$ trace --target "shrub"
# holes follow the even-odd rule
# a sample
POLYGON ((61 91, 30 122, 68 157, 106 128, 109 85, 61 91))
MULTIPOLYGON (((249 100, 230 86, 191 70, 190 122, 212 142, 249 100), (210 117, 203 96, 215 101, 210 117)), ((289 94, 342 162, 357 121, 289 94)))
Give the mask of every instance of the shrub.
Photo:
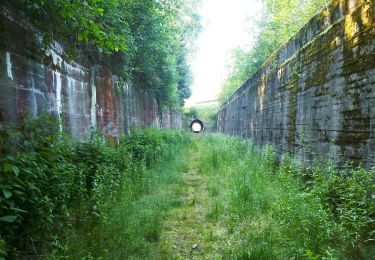
MULTIPOLYGON (((90 240, 94 239, 89 230, 111 222, 111 216, 114 205, 125 198, 129 201, 133 201, 142 194, 147 193, 150 188, 150 178, 146 177, 146 169, 158 166, 162 159, 172 155, 177 156, 182 148, 177 142, 184 142, 188 145, 188 136, 170 131, 160 131, 152 129, 133 132, 131 136, 123 136, 119 145, 114 145, 108 142, 104 141, 104 137, 94 134, 82 141, 70 140, 65 134, 58 131, 58 122, 46 115, 40 118, 27 118, 20 129, 8 129, 2 142, 0 164, 0 222, 1 226, 0 235, 0 256, 7 253, 10 258, 27 257, 58 252, 69 255, 71 250, 71 242, 76 237, 82 236, 79 243, 86 244, 83 257, 91 254, 90 240)), ((154 237, 151 232, 149 237, 154 237)))
POLYGON ((226 256, 238 259, 266 259, 307 258, 311 259, 324 258, 347 258, 354 259, 369 258, 374 252, 374 190, 375 170, 350 167, 338 169, 334 163, 309 169, 305 169, 295 164, 291 156, 285 155, 283 160, 278 166, 272 147, 268 146, 262 149, 257 148, 252 141, 220 135, 211 135, 203 138, 201 146, 204 151, 199 167, 201 173, 210 174, 219 192, 212 197, 212 205, 220 204, 220 210, 216 219, 224 219, 230 234, 225 250, 226 256))

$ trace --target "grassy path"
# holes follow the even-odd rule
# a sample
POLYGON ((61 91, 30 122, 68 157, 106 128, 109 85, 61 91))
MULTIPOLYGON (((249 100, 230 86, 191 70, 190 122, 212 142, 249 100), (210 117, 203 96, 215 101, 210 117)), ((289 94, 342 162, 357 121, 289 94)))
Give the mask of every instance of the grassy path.
POLYGON ((221 240, 224 236, 225 230, 218 225, 217 222, 209 217, 210 207, 208 189, 209 178, 199 173, 197 167, 199 160, 199 151, 190 157, 190 167, 187 173, 184 174, 184 180, 182 185, 175 189, 175 196, 179 198, 182 203, 180 207, 175 208, 170 211, 164 221, 163 230, 161 234, 159 243, 157 244, 154 256, 158 259, 221 259, 220 247, 221 240))

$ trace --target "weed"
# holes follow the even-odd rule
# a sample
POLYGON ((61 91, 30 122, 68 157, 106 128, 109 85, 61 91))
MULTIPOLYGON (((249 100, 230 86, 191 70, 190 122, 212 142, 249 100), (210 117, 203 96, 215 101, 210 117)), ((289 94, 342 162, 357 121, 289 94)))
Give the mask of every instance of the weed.
POLYGON ((199 166, 200 173, 209 175, 212 181, 209 191, 212 206, 207 215, 208 219, 225 220, 230 235, 225 249, 226 257, 241 259, 270 259, 307 258, 311 259, 326 258, 334 259, 349 258, 367 258, 373 251, 374 231, 374 201, 373 196, 375 188, 374 183, 375 173, 374 169, 366 171, 362 168, 348 168, 339 170, 332 164, 326 167, 318 167, 306 170, 294 164, 292 158, 286 155, 282 163, 278 166, 272 147, 268 146, 263 149, 257 148, 252 141, 220 135, 206 135, 202 140, 200 145, 204 151, 199 166))
POLYGON ((81 141, 75 141, 68 138, 64 133, 58 132, 58 122, 46 115, 40 118, 27 118, 20 129, 8 129, 2 132, 0 166, 0 257, 7 255, 8 258, 31 258, 39 255, 62 256, 79 259, 122 258, 133 255, 146 256, 148 245, 158 240, 161 227, 161 219, 168 208, 180 204, 169 197, 168 187, 180 182, 181 170, 186 169, 185 157, 190 146, 190 140, 186 134, 173 131, 161 131, 153 129, 132 132, 131 136, 124 136, 118 145, 105 142, 103 137, 95 133, 81 141))

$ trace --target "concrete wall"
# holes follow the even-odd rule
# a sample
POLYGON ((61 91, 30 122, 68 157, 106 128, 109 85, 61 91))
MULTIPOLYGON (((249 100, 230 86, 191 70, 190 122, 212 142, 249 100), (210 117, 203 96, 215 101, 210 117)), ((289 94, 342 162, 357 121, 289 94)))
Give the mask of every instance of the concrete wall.
POLYGON ((70 132, 75 138, 90 133, 92 126, 97 126, 99 130, 109 137, 115 139, 121 134, 134 127, 166 127, 181 128, 182 121, 181 113, 172 112, 168 109, 163 109, 163 116, 159 115, 157 102, 152 91, 148 91, 124 81, 113 73, 108 67, 98 64, 90 64, 85 58, 79 57, 82 62, 68 61, 62 47, 57 43, 49 50, 43 52, 38 44, 38 32, 28 23, 12 16, 5 12, 0 15, 0 25, 1 29, 0 38, 0 126, 8 124, 21 122, 28 113, 37 114, 48 112, 60 118, 62 123, 61 128, 70 132))
POLYGON ((240 89, 222 106, 218 114, 218 131, 247 138, 252 138, 261 146, 272 144, 280 154, 287 152, 293 153, 299 161, 307 163, 313 160, 326 159, 333 156, 340 161, 347 159, 358 162, 362 161, 368 166, 373 165, 375 161, 375 14, 374 1, 357 0, 334 0, 328 8, 313 18, 263 65, 255 75, 242 85, 240 89))

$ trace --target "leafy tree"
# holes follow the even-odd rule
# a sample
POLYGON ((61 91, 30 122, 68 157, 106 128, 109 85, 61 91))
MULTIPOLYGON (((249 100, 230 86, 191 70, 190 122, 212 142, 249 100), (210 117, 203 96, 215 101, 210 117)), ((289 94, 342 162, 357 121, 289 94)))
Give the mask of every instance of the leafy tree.
POLYGON ((179 107, 190 94, 191 73, 188 61, 194 47, 193 42, 200 29, 199 18, 197 11, 200 0, 145 0, 141 1, 127 0, 20 0, 15 2, 7 1, 6 5, 12 5, 22 12, 40 30, 43 40, 43 47, 48 49, 54 39, 70 47, 70 56, 74 57, 75 52, 79 50, 89 54, 93 62, 103 62, 112 67, 115 73, 133 81, 137 86, 154 91, 160 106, 179 107))
POLYGON ((119 0, 87 0, 83 1, 77 0, 20 0, 11 2, 18 10, 22 10, 40 31, 43 38, 44 47, 48 48, 50 43, 54 40, 73 41, 77 41, 83 44, 97 47, 100 51, 108 54, 113 51, 126 50, 126 46, 125 42, 127 27, 125 20, 121 18, 119 13, 112 11, 117 9, 119 4, 119 0))
POLYGON ((191 93, 189 86, 191 82, 190 68, 186 61, 191 52, 192 40, 196 37, 199 30, 199 18, 196 14, 197 1, 157 1, 147 0, 140 2, 128 1, 128 10, 132 15, 129 20, 129 24, 133 35, 132 57, 130 59, 128 68, 132 69, 132 74, 139 85, 150 88, 155 90, 160 104, 170 106, 183 105, 183 99, 189 97, 191 93))
POLYGON ((300 29, 309 19, 326 5, 327 0, 262 0, 263 4, 263 9, 261 17, 257 22, 258 31, 256 40, 252 48, 248 51, 238 48, 232 50, 229 56, 229 73, 223 84, 219 99, 220 103, 224 103, 244 82, 252 76, 267 59, 274 52, 300 29))

